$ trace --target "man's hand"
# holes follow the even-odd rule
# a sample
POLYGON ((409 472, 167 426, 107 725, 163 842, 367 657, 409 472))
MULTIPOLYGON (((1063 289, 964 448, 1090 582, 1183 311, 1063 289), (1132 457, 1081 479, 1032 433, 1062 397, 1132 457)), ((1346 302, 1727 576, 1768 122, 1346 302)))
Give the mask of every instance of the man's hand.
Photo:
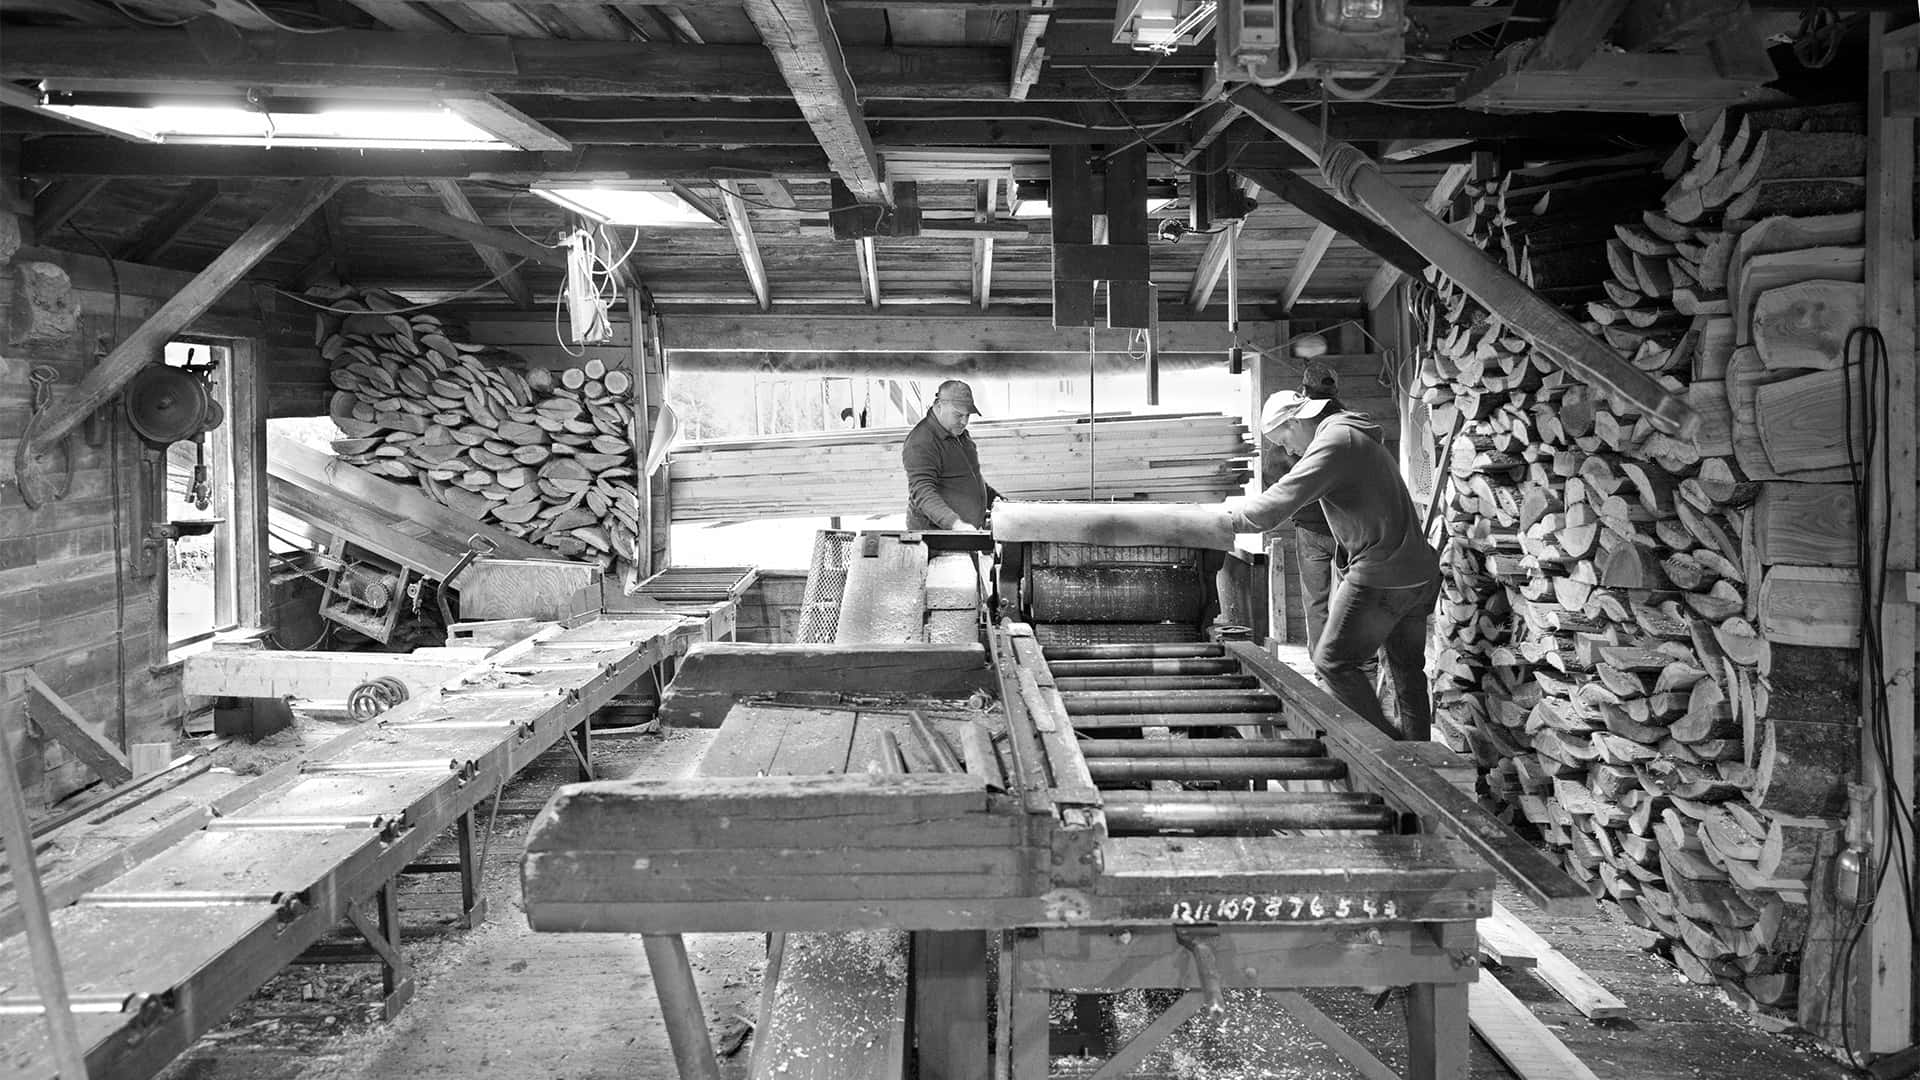
POLYGON ((957 520, 951 527, 950 531, 971 532, 978 532, 982 531, 979 527, 964 520, 957 520))

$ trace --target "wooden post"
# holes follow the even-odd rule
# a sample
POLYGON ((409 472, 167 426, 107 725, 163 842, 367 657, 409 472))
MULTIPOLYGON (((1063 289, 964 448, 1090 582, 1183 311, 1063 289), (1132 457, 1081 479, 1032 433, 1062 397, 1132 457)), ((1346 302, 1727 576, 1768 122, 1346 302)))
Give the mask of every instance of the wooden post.
POLYGON ((69 1001, 32 842, 30 823, 10 742, 10 733, 0 729, 0 838, 4 840, 25 925, 35 981, 50 1032, 50 1040, 59 1075, 86 1080, 87 1066, 69 1001))
MULTIPOLYGON (((1884 337, 1886 365, 1884 421, 1878 452, 1869 463, 1868 490, 1889 492, 1887 501, 1873 500, 1866 531, 1871 547, 1870 565, 1898 582, 1916 567, 1916 432, 1920 411, 1916 407, 1914 277, 1914 119, 1888 116, 1887 73, 1916 69, 1920 43, 1911 27, 1896 36, 1887 34, 1887 13, 1874 13, 1870 20, 1866 235, 1867 239, 1866 286, 1868 321, 1884 337)), ((1866 663, 1862 700, 1866 705, 1860 766, 1874 806, 1871 852, 1876 866, 1894 859, 1892 872, 1881 875, 1866 934, 1857 953, 1867 981, 1864 1050, 1884 1055, 1912 1044, 1912 924, 1896 851, 1913 852, 1915 612, 1898 587, 1870 582, 1889 601, 1878 614, 1882 670, 1866 663), (1876 714, 1887 718, 1884 730, 1875 721, 1876 714)), ((1868 370, 1869 397, 1876 379, 1868 370)))
MULTIPOLYGON (((1249 352, 1249 425, 1251 437, 1256 443, 1254 491, 1262 491, 1286 472, 1278 448, 1265 440, 1258 426, 1265 402, 1274 391, 1298 387, 1298 376, 1284 356, 1285 344, 1292 335, 1290 322, 1275 323, 1274 353, 1249 352)), ((1274 642, 1290 642, 1287 617, 1289 602, 1297 591, 1289 587, 1285 542, 1272 530, 1263 537, 1262 547, 1268 556, 1269 618, 1268 637, 1274 642)))
POLYGON ((233 617, 239 626, 258 627, 265 625, 269 580, 266 426, 267 412, 265 381, 259 369, 264 343, 257 339, 237 339, 229 342, 229 408, 225 424, 231 449, 232 473, 229 512, 234 559, 233 617))
POLYGON ((646 310, 642 290, 630 286, 626 291, 626 302, 630 327, 630 344, 633 373, 632 405, 635 417, 631 441, 634 448, 637 479, 639 542, 638 575, 644 579, 653 573, 652 477, 646 473, 646 460, 656 424, 650 416, 651 394, 648 382, 648 357, 653 325, 646 310))

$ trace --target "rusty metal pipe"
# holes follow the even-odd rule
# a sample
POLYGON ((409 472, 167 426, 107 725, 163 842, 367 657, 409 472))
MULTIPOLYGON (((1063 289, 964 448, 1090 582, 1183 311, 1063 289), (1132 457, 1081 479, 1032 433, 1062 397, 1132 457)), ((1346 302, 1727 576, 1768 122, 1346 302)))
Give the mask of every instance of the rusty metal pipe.
POLYGON ((1173 831, 1212 835, 1257 835, 1281 829, 1316 829, 1389 830, 1396 824, 1395 812, 1367 796, 1338 793, 1222 793, 1219 797, 1194 793, 1101 792, 1104 814, 1110 835, 1137 835, 1173 831))
POLYGON ((1325 746, 1319 740, 1294 738, 1262 739, 1200 739, 1089 740, 1078 744, 1082 755, 1086 759, 1101 758, 1290 757, 1321 757, 1326 755, 1325 746))
POLYGON ((1128 691, 1167 691, 1178 692, 1204 690, 1254 689, 1260 685, 1255 677, 1242 675, 1184 676, 1135 676, 1073 677, 1061 678, 1056 675, 1056 688, 1063 692, 1128 691))
POLYGON ((1051 662, 1057 660, 1095 660, 1217 658, 1225 656, 1224 646, 1216 643, 1202 642, 1167 642, 1162 643, 1110 644, 1048 646, 1043 651, 1044 658, 1051 662))
POLYGON ((1123 659, 1095 660, 1054 659, 1049 656, 1048 667, 1056 678, 1071 677, 1195 676, 1236 674, 1243 671, 1238 661, 1228 658, 1123 659))
POLYGON ((1343 760, 1325 757, 1286 757, 1156 758, 1135 757, 1131 758, 1092 758, 1085 762, 1095 784, 1135 783, 1159 780, 1192 781, 1332 780, 1345 779, 1349 770, 1343 760))
POLYGON ((1250 712, 1272 713, 1282 709, 1281 699, 1264 691, 1213 690, 1185 692, 1174 694, 1146 691, 1069 692, 1061 695, 1069 716, 1094 715, 1138 715, 1159 712, 1215 713, 1250 712))
POLYGON ((1316 163, 1343 200, 1367 211, 1389 227, 1490 312, 1524 334, 1562 368, 1617 401, 1646 414, 1652 424, 1666 434, 1689 439, 1700 426, 1700 415, 1646 372, 1632 366, 1603 341, 1586 333, 1574 319, 1515 277, 1459 233, 1407 197, 1364 153, 1342 141, 1327 142, 1321 129, 1257 86, 1244 84, 1224 97, 1316 163))

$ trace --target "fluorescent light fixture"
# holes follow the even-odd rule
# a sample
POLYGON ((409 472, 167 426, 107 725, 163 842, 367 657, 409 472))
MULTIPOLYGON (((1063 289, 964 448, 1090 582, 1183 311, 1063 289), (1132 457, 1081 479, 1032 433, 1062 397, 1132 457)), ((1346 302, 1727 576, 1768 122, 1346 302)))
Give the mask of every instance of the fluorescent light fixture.
POLYGON ((42 94, 41 107, 45 112, 138 141, 172 145, 221 145, 266 147, 403 149, 472 151, 479 150, 567 149, 569 144, 491 95, 457 95, 380 100, 349 95, 323 98, 267 96, 255 92, 158 95, 49 90, 42 94))
POLYGON ((532 185, 531 192, 570 211, 605 224, 639 227, 713 227, 718 224, 663 184, 651 183, 539 181, 532 185))

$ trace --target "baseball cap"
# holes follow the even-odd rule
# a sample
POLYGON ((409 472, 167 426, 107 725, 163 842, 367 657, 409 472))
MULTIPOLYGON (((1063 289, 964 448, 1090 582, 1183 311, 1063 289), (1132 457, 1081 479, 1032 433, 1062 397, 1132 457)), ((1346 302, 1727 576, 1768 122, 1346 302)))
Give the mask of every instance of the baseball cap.
POLYGON ((948 380, 938 385, 934 396, 936 400, 964 406, 970 415, 979 415, 980 411, 975 405, 971 388, 966 382, 959 380, 948 380))
POLYGON ((1261 417, 1261 432, 1271 438, 1283 423, 1295 420, 1315 418, 1330 410, 1331 401, 1325 398, 1313 398, 1292 390, 1280 390, 1271 395, 1266 402, 1261 417))
POLYGON ((1338 377, 1330 366, 1320 361, 1314 361, 1305 365, 1302 376, 1300 391, 1309 398, 1330 398, 1335 396, 1338 388, 1338 377))

